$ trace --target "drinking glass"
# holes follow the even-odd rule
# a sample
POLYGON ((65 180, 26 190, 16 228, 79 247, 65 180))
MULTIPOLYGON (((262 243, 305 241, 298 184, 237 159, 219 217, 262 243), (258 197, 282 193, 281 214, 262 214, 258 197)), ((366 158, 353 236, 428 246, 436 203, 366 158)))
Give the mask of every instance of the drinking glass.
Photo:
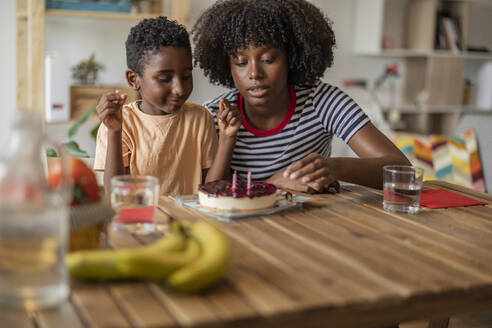
POLYGON ((139 234, 147 234, 155 231, 155 212, 158 205, 159 195, 159 181, 156 177, 150 176, 139 176, 122 175, 111 178, 111 205, 116 213, 112 223, 114 229, 139 234))
POLYGON ((392 212, 407 213, 414 214, 418 213, 420 205, 420 200, 424 170, 413 166, 397 165, 388 165, 383 167, 383 189, 384 195, 383 206, 384 210, 392 212))

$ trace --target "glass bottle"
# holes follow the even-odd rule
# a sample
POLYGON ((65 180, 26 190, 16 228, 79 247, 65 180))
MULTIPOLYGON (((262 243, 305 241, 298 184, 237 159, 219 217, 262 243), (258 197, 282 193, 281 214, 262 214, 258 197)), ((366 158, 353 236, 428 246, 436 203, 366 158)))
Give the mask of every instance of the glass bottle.
MULTIPOLYGON (((55 189, 49 185, 47 178, 46 153, 45 147, 50 146, 60 153, 61 149, 48 141, 43 135, 40 114, 20 111, 15 114, 8 144, 0 161, 0 304, 5 305, 32 307, 47 307, 57 305, 69 296, 69 283, 64 261, 67 248, 69 219, 69 198, 68 180, 64 177, 61 188, 55 189)), ((62 176, 67 177, 67 169, 62 176)), ((67 168, 66 164, 62 167, 67 168)))

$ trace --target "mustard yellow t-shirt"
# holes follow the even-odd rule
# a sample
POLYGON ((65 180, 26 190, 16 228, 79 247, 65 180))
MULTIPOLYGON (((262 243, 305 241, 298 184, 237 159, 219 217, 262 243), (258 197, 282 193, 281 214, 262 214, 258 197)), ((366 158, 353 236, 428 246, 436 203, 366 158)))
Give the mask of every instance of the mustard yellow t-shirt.
MULTIPOLYGON (((129 167, 131 175, 149 175, 158 177, 160 181, 160 190, 161 194, 176 196, 177 195, 197 193, 197 188, 202 178, 202 170, 210 167, 215 156, 218 141, 212 117, 204 107, 186 102, 178 112, 166 115, 151 115, 141 112, 138 106, 140 100, 124 105, 123 112, 122 147, 124 167, 129 167)), ((104 170, 107 147, 107 127, 102 123, 98 132, 94 166, 94 170, 104 170)))

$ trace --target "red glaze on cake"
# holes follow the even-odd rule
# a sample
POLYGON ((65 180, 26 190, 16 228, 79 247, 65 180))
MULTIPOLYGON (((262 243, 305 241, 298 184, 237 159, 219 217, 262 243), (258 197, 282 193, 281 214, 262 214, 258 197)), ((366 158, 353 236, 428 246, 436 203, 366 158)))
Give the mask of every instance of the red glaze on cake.
POLYGON ((264 182, 260 182, 252 181, 250 190, 247 189, 247 182, 242 180, 237 182, 236 190, 233 190, 231 181, 220 180, 199 185, 199 199, 201 206, 207 207, 217 211, 254 211, 268 208, 272 208, 275 204, 276 192, 277 189, 275 185, 264 182))

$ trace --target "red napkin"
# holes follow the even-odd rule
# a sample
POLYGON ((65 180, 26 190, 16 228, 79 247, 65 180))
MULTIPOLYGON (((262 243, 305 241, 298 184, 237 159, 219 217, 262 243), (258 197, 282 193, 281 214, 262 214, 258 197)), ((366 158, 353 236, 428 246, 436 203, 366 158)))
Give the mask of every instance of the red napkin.
POLYGON ((420 202, 420 205, 425 207, 434 209, 441 208, 456 207, 478 205, 487 205, 487 203, 471 198, 462 195, 457 193, 446 190, 431 189, 429 190, 422 190, 420 202))

